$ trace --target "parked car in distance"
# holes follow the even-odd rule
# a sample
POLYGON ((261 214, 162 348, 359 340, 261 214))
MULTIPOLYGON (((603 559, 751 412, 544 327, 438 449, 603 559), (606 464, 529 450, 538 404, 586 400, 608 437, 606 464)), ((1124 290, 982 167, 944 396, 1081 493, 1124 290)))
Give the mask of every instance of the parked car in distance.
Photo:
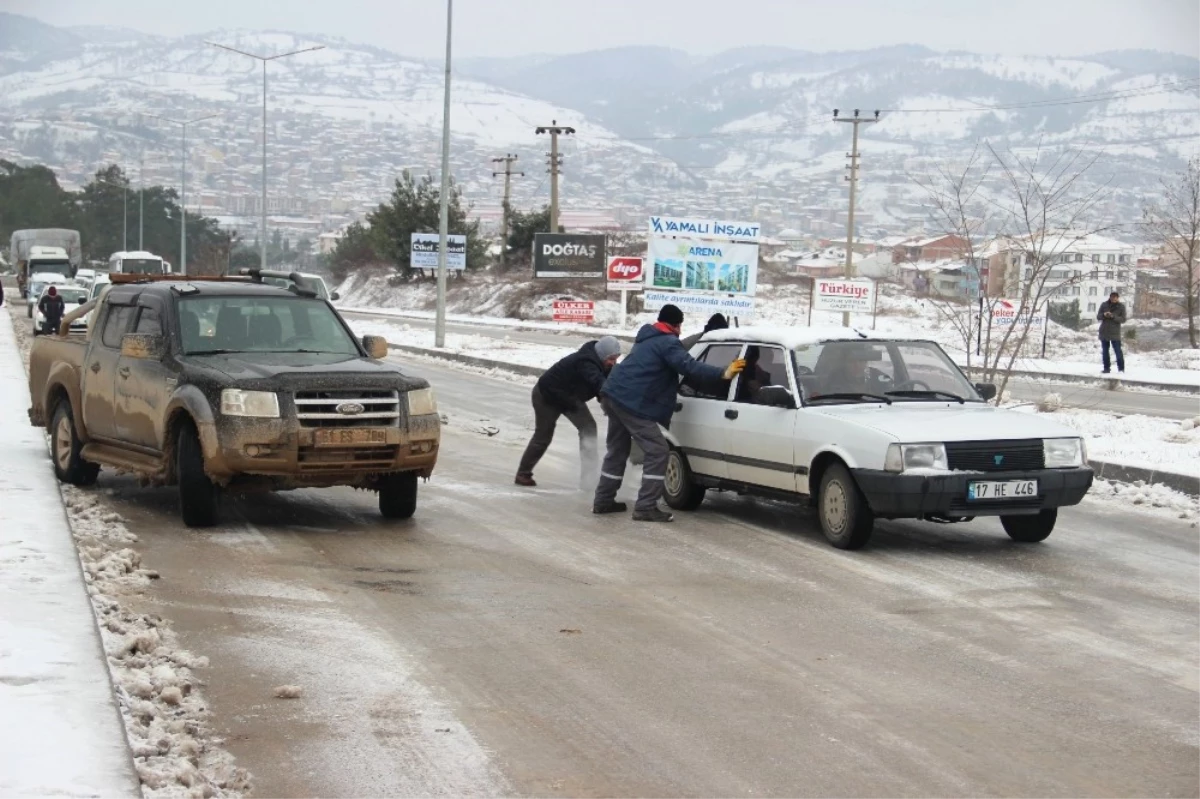
POLYGON ((318 298, 329 301, 336 301, 341 298, 337 292, 330 292, 323 278, 319 275, 311 273, 287 272, 276 270, 242 269, 240 274, 251 276, 255 275, 260 276, 263 283, 287 288, 293 285, 300 285, 313 291, 318 298))
POLYGON ((972 383, 935 342, 877 337, 850 329, 743 327, 707 333, 692 349, 693 357, 722 368, 740 356, 748 364, 726 393, 711 394, 712 387, 681 385, 674 419, 665 434, 671 446, 665 482, 665 499, 674 509, 698 508, 709 489, 810 499, 825 537, 836 547, 855 550, 868 542, 876 519, 913 518, 945 523, 969 521, 979 516, 998 516, 1009 537, 1022 542, 1043 541, 1054 529, 1059 508, 1080 503, 1093 481, 1082 438, 1072 429, 1041 416, 997 408, 986 401, 996 396, 994 385, 972 383))
POLYGON ((58 273, 36 273, 31 276, 26 287, 27 291, 26 301, 27 309, 27 317, 33 318, 35 309, 45 289, 51 285, 66 285, 71 283, 71 278, 58 273))
MULTIPOLYGON (((55 286, 64 303, 64 314, 72 310, 74 306, 82 305, 88 301, 89 297, 88 289, 82 286, 67 284, 56 284, 55 286)), ((34 308, 32 328, 33 335, 40 335, 45 322, 45 318, 40 309, 40 299, 46 295, 50 287, 48 284, 41 292, 34 308)), ((86 317, 71 320, 69 331, 73 333, 85 332, 87 328, 86 317)))

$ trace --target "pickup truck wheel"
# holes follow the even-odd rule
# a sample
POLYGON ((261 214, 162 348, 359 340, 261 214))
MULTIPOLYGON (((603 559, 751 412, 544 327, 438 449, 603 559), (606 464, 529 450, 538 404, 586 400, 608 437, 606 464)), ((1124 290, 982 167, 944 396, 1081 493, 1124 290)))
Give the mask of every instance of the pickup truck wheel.
POLYGON ((100 468, 99 464, 88 462, 81 457, 82 443, 77 434, 70 405, 68 401, 60 401, 55 408, 51 425, 51 445, 55 474, 60 481, 77 486, 85 486, 95 484, 100 468))
POLYGON ((378 481, 379 507, 381 515, 387 519, 407 519, 412 517, 416 511, 418 488, 418 476, 416 472, 389 473, 378 481))
POLYGON ((676 448, 670 447, 664 481, 664 497, 668 505, 673 509, 689 511, 694 510, 701 505, 705 497, 706 489, 696 483, 685 455, 676 448))
POLYGON ((827 467, 821 479, 817 505, 817 513, 822 531, 830 543, 837 548, 851 550, 859 549, 867 543, 873 530, 874 516, 847 468, 838 462, 827 467))
POLYGON ((206 527, 216 524, 219 499, 219 489, 205 473, 202 448, 195 428, 188 424, 182 427, 178 435, 176 450, 176 467, 182 519, 187 527, 206 527))
POLYGON ((1001 516, 1001 523, 1007 534, 1015 541, 1026 543, 1034 543, 1043 541, 1050 535, 1055 526, 1057 518, 1057 509, 1047 509, 1035 515, 1019 515, 1001 516))

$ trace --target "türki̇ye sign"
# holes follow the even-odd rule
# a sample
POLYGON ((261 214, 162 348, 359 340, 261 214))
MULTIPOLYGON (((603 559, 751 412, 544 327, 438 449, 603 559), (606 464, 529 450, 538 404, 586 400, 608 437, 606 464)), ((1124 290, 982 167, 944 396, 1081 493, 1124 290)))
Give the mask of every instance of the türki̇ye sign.
POLYGON ((813 284, 812 309, 816 311, 857 312, 869 313, 873 311, 875 298, 875 286, 873 282, 856 280, 817 280, 813 284))

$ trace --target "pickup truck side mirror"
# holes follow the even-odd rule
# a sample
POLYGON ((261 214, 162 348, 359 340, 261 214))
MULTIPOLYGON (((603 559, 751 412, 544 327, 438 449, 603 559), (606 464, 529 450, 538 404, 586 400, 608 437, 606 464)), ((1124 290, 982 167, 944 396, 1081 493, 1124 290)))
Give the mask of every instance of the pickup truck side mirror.
POLYGON ((388 350, 388 345, 387 340, 380 336, 367 335, 362 338, 362 344, 369 358, 378 360, 386 357, 388 350))
POLYGON ((986 401, 989 401, 996 397, 997 393, 997 388, 995 384, 989 383, 976 383, 975 387, 980 396, 986 401))
POLYGON ((337 301, 341 298, 339 293, 335 291, 330 296, 330 300, 333 301, 337 301))
POLYGON ((758 391, 756 399, 757 404, 786 409, 794 409, 797 407, 794 397, 789 389, 783 386, 765 386, 758 391))
POLYGON ((137 359, 154 360, 161 359, 164 352, 164 339, 163 335, 130 333, 122 336, 121 356, 137 359))

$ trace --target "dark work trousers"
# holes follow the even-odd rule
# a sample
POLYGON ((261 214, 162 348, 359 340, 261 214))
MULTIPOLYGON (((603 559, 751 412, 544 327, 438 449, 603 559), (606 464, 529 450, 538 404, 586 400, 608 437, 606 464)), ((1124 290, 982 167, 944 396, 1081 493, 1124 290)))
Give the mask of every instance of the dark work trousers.
POLYGON ((1117 366, 1120 372, 1124 372, 1124 365, 1122 343, 1119 339, 1110 340, 1106 339, 1102 339, 1102 359, 1103 371, 1107 372, 1111 371, 1110 353, 1110 345, 1115 353, 1117 366))
POLYGON ((581 489, 592 491, 597 481, 598 441, 597 426, 594 418, 584 402, 572 410, 565 410, 546 401, 536 386, 532 390, 531 398, 535 417, 535 431, 521 459, 517 474, 523 476, 532 476, 534 469, 552 442, 559 417, 564 415, 577 429, 579 434, 581 459, 580 482, 581 489))
POLYGON ((601 405, 608 419, 607 450, 601 468, 600 478, 593 505, 600 506, 614 501, 623 480, 626 463, 629 458, 632 445, 635 441, 644 453, 642 484, 635 505, 635 511, 651 511, 658 508, 658 501, 663 492, 665 473, 668 457, 668 446, 658 423, 632 414, 604 397, 601 405))

